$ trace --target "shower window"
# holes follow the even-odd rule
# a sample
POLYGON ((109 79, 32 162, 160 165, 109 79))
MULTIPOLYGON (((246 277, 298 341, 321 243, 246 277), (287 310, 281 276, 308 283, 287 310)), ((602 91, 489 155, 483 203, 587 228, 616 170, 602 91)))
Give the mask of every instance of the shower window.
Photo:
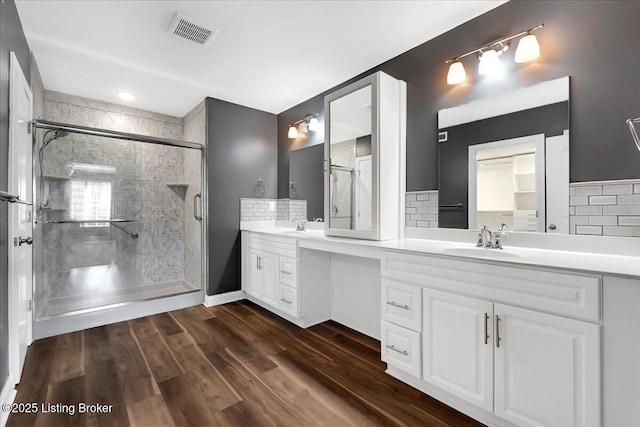
MULTIPOLYGON (((111 181, 83 180, 71 179, 70 214, 71 219, 76 220, 90 221, 95 220, 111 220, 112 186, 111 181)), ((109 227, 108 223, 100 223, 99 222, 82 224, 86 227, 109 227)))

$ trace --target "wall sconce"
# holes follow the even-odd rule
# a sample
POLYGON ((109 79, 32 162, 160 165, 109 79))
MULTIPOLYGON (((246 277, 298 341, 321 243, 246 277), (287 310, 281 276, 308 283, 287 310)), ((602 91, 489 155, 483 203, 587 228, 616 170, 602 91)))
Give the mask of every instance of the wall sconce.
POLYGON ((515 62, 520 63, 529 62, 539 57, 540 49, 536 36, 532 34, 532 32, 543 27, 543 23, 529 29, 491 42, 463 54, 456 56, 445 61, 446 64, 450 64, 446 82, 450 85, 455 85, 466 81, 466 72, 463 65, 459 60, 472 54, 476 54, 479 60, 479 66, 478 73, 482 75, 496 75, 502 73, 502 65, 499 56, 503 54, 509 47, 511 39, 522 37, 518 44, 515 55, 515 62))
POLYGON ((288 134, 288 138, 293 139, 298 138, 301 134, 305 134, 310 131, 314 132, 320 129, 320 126, 318 118, 319 113, 315 113, 317 114, 310 115, 289 125, 288 134))

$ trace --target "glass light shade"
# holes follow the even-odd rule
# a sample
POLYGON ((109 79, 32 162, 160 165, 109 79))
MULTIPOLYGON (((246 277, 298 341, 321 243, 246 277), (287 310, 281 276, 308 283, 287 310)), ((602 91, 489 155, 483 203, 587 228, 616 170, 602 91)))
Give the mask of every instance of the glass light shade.
POLYGON ((480 75, 489 76, 493 76, 498 75, 502 73, 502 65, 500 61, 498 53, 495 50, 491 49, 484 52, 483 53, 480 59, 478 71, 480 75))
POLYGON ((308 133, 308 126, 306 122, 303 122, 299 124, 298 129, 298 134, 301 134, 308 133))
POLYGON ((515 54, 515 62, 520 63, 525 63, 534 60, 539 57, 540 53, 540 47, 538 42, 536 36, 532 34, 528 34, 519 41, 515 54))
POLYGON ((290 126, 288 132, 288 138, 293 139, 297 138, 298 136, 298 131, 296 127, 294 126, 290 126))
POLYGON ((316 117, 312 117, 309 122, 308 129, 311 131, 315 131, 319 130, 320 124, 319 126, 319 121, 316 117))
POLYGON ((462 63, 457 60, 450 65, 447 77, 447 84, 452 85, 460 84, 466 80, 466 72, 462 63))

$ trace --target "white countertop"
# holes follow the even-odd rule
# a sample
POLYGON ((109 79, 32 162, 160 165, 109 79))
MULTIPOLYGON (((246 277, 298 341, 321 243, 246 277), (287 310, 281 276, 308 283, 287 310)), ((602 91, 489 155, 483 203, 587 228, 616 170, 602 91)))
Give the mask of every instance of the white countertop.
POLYGON ((565 269, 591 273, 620 275, 640 278, 640 252, 627 255, 542 248, 529 248, 505 245, 503 250, 476 248, 473 241, 466 242, 416 238, 406 238, 397 240, 373 241, 325 236, 323 230, 309 230, 297 233, 294 228, 276 226, 275 223, 259 222, 241 222, 241 230, 270 234, 298 239, 300 247, 357 255, 370 256, 375 252, 377 258, 381 256, 381 250, 416 253, 501 263, 565 269))

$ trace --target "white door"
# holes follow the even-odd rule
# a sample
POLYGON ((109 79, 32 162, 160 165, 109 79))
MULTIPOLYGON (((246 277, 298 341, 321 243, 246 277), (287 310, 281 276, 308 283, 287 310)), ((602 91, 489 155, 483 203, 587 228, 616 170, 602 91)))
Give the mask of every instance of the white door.
POLYGON ((569 135, 567 130, 562 135, 551 137, 546 139, 546 187, 547 206, 546 215, 546 232, 560 234, 569 234, 569 135))
POLYGON ((493 413, 493 344, 492 333, 493 303, 439 291, 423 289, 423 322, 423 376, 424 380, 488 411, 493 413))
MULTIPOLYGON (((8 286, 9 322, 10 376, 14 383, 19 383, 27 349, 31 342, 31 324, 32 272, 32 205, 14 203, 9 205, 8 216, 9 238, 8 259, 9 267, 8 286)), ((11 51, 10 60, 9 160, 8 175, 8 192, 19 196, 22 201, 32 202, 32 142, 29 128, 32 117, 32 93, 15 55, 11 51)))
POLYGON ((262 253, 260 262, 262 278, 262 300, 267 303, 276 307, 279 307, 279 299, 278 295, 279 285, 279 261, 277 255, 266 253, 262 253))
POLYGON ((258 252, 252 249, 248 249, 248 262, 245 268, 247 274, 246 287, 245 292, 257 298, 261 298, 261 277, 262 277, 260 269, 260 257, 258 252))
POLYGON ((372 155, 360 157, 355 159, 356 175, 355 197, 356 207, 356 230, 364 230, 372 228, 372 182, 373 178, 372 173, 372 155))
POLYGON ((601 425, 600 397, 600 329, 598 325, 499 304, 494 304, 496 320, 495 377, 495 414, 520 426, 597 426, 601 425))

